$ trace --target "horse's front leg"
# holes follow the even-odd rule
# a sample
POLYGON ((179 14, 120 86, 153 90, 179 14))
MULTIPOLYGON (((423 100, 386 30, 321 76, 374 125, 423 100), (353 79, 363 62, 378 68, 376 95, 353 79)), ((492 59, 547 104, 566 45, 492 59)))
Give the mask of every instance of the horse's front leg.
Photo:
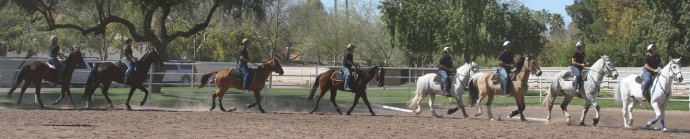
POLYGON ((430 111, 431 111, 433 116, 438 118, 442 118, 442 116, 437 114, 435 111, 434 106, 435 96, 436 96, 435 94, 431 94, 430 96, 429 94, 429 103, 430 111))
POLYGON ((143 106, 146 102, 149 96, 149 92, 146 88, 146 87, 143 86, 143 83, 142 85, 138 85, 138 89, 142 91, 143 91, 143 92, 145 95, 142 101, 140 101, 140 106, 143 106))
POLYGON ((60 103, 61 103, 61 102, 65 96, 66 95, 66 91, 70 90, 65 88, 70 85, 69 84, 65 85, 66 84, 61 84, 61 90, 59 98, 53 102, 55 103, 51 104, 54 106, 60 103))
POLYGON ((129 103, 134 92, 136 88, 137 87, 132 86, 130 89, 125 105, 126 105, 128 111, 131 111, 132 110, 130 105, 129 104, 129 103))
POLYGON ((367 97, 367 93, 366 92, 362 92, 362 98, 364 102, 372 116, 375 116, 376 115, 371 107, 367 97))
POLYGON ((261 96, 260 92, 261 94, 260 90, 258 91, 253 91, 254 93, 255 98, 256 102, 257 105, 261 113, 266 113, 264 109, 262 108, 261 103, 261 96))
POLYGON ((584 120, 588 111, 592 104, 588 101, 586 99, 586 105, 585 103, 584 109, 582 113, 582 115, 580 119, 579 125, 581 126, 585 126, 584 120))
POLYGON ((342 113, 340 109, 339 110, 339 106, 336 103, 336 99, 337 89, 331 89, 330 101, 331 101, 337 112, 341 115, 342 115, 342 113))
MULTIPOLYGON (((456 108, 450 109, 449 109, 447 114, 449 115, 452 114, 458 110, 458 108, 460 108, 463 114, 464 119, 469 117, 466 112, 462 99, 462 94, 464 93, 460 93, 463 91, 459 91, 461 92, 457 93, 456 97, 454 98, 456 98, 456 102, 457 104, 456 108)), ((458 92, 457 90, 456 92, 458 92)))
POLYGON ((351 107, 347 112, 346 115, 350 115, 351 113, 354 109, 356 105, 357 105, 360 98, 361 97, 359 93, 355 93, 355 96, 354 101, 351 107))
POLYGON ((661 117, 661 109, 659 108, 659 104, 656 102, 652 102, 651 104, 653 109, 655 113, 655 118, 651 120, 647 123, 647 128, 649 128, 653 125, 657 123, 657 122, 661 117))

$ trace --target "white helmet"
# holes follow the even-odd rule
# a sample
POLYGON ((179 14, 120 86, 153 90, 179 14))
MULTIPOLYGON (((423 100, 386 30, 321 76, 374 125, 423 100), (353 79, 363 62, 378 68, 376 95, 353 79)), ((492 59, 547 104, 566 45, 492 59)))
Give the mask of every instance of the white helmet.
POLYGON ((59 38, 55 35, 54 35, 50 37, 50 41, 53 42, 57 41, 59 38))
POLYGON ((512 45, 512 43, 510 41, 506 41, 503 43, 503 47, 513 46, 512 45))
POLYGON ((444 52, 448 52, 452 51, 450 47, 444 47, 443 50, 444 52))
POLYGON ((576 43, 576 47, 579 48, 585 46, 585 43, 581 41, 579 41, 576 43))
POLYGON ((347 49, 354 48, 356 48, 356 46, 352 44, 348 44, 347 47, 347 49))
POLYGON ((244 44, 248 44, 249 43, 249 39, 243 39, 241 43, 244 44))
POLYGON ((656 45, 655 44, 651 44, 647 46, 647 51, 655 50, 656 49, 656 45))

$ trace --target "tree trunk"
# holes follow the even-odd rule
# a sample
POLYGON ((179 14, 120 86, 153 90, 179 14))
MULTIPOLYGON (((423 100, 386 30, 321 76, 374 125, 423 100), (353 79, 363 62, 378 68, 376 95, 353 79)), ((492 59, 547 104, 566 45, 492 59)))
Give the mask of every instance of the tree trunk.
MULTIPOLYGON (((171 42, 162 42, 161 46, 158 46, 154 45, 155 48, 158 53, 158 54, 163 61, 165 62, 169 61, 169 58, 167 52, 167 45, 171 42)), ((162 83, 164 76, 163 74, 154 74, 153 76, 152 83, 162 83)), ((161 90, 162 85, 152 85, 150 90, 152 94, 153 93, 162 93, 161 90)), ((162 67, 157 66, 154 64, 153 63, 152 70, 153 72, 158 73, 164 73, 166 69, 162 67)), ((154 44, 156 43, 151 43, 154 44)))

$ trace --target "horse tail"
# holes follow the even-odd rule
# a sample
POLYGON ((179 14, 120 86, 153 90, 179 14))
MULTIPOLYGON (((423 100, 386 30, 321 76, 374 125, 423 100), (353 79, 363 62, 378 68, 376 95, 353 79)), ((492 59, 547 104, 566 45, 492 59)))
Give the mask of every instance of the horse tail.
MULTIPOLYGON (((419 88, 420 88, 419 86, 415 89, 417 90, 413 93, 415 93, 415 97, 414 97, 407 102, 408 106, 407 104, 408 108, 409 108, 413 110, 413 112, 417 111, 417 108, 419 104, 418 105, 418 100, 421 99, 421 93, 422 93, 419 88)), ((421 82, 416 82, 419 83, 421 82)))
POLYGON ((318 75, 317 74, 315 81, 315 82, 311 89, 308 97, 307 100, 308 101, 312 100, 316 91, 318 88, 320 82, 319 81, 319 80, 321 77, 323 73, 318 75))
MULTIPOLYGON (((206 73, 203 75, 202 76, 200 83, 201 81, 201 83, 198 88, 201 88, 205 86, 209 80, 210 76, 217 73, 221 71, 222 70, 216 70, 218 71, 214 71, 206 73)), ((229 70, 228 72, 230 72, 229 70)), ((216 76, 218 76, 217 74, 216 76)))
POLYGON ((30 65, 25 65, 20 71, 18 75, 15 80, 16 80, 14 84, 8 93, 8 97, 11 97, 12 94, 21 83, 24 78, 28 72, 30 68, 30 65))
POLYGON ((98 69, 98 67, 93 67, 87 79, 85 86, 85 90, 84 94, 81 99, 83 100, 89 96, 93 95, 94 92, 98 86, 94 80, 95 80, 95 74, 97 73, 98 69))
POLYGON ((473 105, 477 104, 477 100, 479 99, 479 91, 477 85, 477 78, 471 78, 468 84, 469 91, 468 98, 469 101, 471 106, 475 106, 473 105))
MULTIPOLYGON (((552 100, 553 95, 558 95, 553 93, 558 93, 557 89, 558 91, 560 87, 560 83, 561 79, 557 77, 562 77, 560 76, 556 76, 556 78, 552 80, 551 85, 547 90, 546 94, 547 93, 545 98, 543 102, 541 103, 544 105, 548 105, 552 100)), ((559 73, 558 75, 560 75, 559 73)))
MULTIPOLYGON (((619 90, 623 87, 622 86, 626 85, 626 82, 623 82, 626 80, 620 80, 622 81, 618 83, 620 84, 615 87, 614 88, 613 92, 615 101, 619 104, 622 104, 621 93, 623 93, 619 90)), ((622 106, 625 107, 627 106, 622 106)))

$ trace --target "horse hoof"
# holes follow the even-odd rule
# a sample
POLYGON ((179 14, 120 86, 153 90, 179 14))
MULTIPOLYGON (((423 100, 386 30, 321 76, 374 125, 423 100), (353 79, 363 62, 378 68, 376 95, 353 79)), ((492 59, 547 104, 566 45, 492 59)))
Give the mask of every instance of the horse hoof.
POLYGON ((481 115, 483 113, 479 113, 475 114, 475 117, 477 117, 481 115))
POLYGON ((491 123, 492 122, 495 121, 499 121, 494 118, 490 118, 491 123))
POLYGON ((467 115, 463 115, 464 120, 465 119, 469 118, 469 116, 467 115))
POLYGON ((372 113, 371 116, 376 116, 376 114, 374 113, 372 113))
POLYGON ((128 111, 132 111, 132 109, 128 107, 126 110, 128 111))
POLYGON ((580 126, 586 126, 584 122, 580 122, 579 125, 580 126))
POLYGON ((233 112, 237 110, 237 109, 238 108, 234 107, 230 109, 226 112, 233 112))
POLYGON ((597 126, 599 121, 599 119, 593 119, 593 126, 597 126))
POLYGON ((663 127, 662 132, 670 132, 670 130, 666 128, 664 128, 663 127))
POLYGON ((456 108, 454 109, 449 109, 447 113, 449 115, 454 113, 459 110, 456 108))

